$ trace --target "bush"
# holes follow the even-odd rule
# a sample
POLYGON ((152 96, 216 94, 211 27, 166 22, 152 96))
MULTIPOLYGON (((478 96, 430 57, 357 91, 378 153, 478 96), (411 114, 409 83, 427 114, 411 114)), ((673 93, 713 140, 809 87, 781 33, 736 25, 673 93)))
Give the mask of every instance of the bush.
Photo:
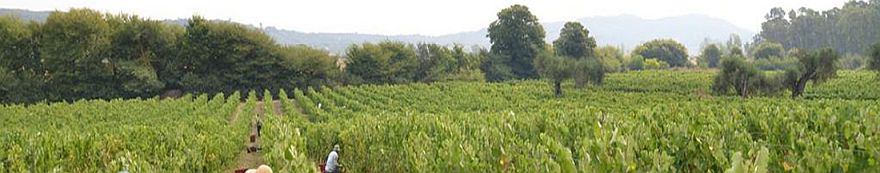
POLYGON ((687 49, 680 43, 674 40, 668 39, 656 39, 643 44, 638 46, 632 53, 634 55, 639 55, 643 57, 648 57, 655 58, 668 64, 673 67, 682 67, 687 66, 688 62, 688 58, 687 49))
POLYGON ((842 69, 855 70, 860 69, 867 66, 869 60, 867 57, 856 55, 848 55, 840 58, 836 63, 837 66, 842 69))
POLYGON ((671 66, 668 63, 654 59, 648 59, 644 61, 644 69, 649 70, 656 70, 663 69, 667 69, 671 66))
POLYGON ((619 72, 623 71, 626 67, 624 65, 625 61, 623 53, 620 49, 610 46, 606 46, 595 49, 594 54, 602 63, 604 68, 605 72, 619 72))
POLYGON ((782 44, 765 41, 760 43, 759 43, 752 54, 757 59, 766 59, 776 57, 783 57, 784 49, 785 48, 781 45, 782 44))
POLYGON ((723 95, 731 93, 731 91, 742 97, 747 97, 752 94, 760 93, 767 94, 773 94, 778 93, 780 86, 775 78, 769 78, 764 75, 762 71, 758 70, 754 65, 746 61, 744 57, 738 56, 731 57, 726 57, 721 60, 720 66, 721 70, 714 80, 712 87, 713 93, 723 95))
POLYGON ((602 61, 596 58, 583 58, 574 62, 573 73, 573 78, 575 82, 575 88, 582 88, 585 84, 590 83, 597 85, 602 84, 605 74, 604 74, 606 70, 604 69, 602 61))
POLYGON ((797 58, 791 57, 786 57, 782 58, 778 57, 771 57, 773 58, 755 59, 753 62, 756 67, 761 70, 784 70, 792 67, 796 65, 797 65, 798 61, 797 58))
POLYGON ((629 70, 634 70, 638 71, 639 70, 643 70, 645 65, 645 61, 644 58, 639 55, 631 55, 628 59, 626 63, 626 69, 629 70))

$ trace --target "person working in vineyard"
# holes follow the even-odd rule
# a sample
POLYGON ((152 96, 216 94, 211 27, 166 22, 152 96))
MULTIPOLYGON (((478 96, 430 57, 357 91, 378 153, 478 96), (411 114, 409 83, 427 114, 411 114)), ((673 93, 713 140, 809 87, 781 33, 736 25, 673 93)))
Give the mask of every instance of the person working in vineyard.
POLYGON ((339 145, 337 144, 335 145, 334 145, 333 149, 328 156, 325 163, 325 166, 323 171, 326 173, 339 173, 340 171, 339 165, 338 162, 338 156, 337 152, 339 151, 339 145))
POLYGON ((257 119, 255 124, 256 128, 256 134, 257 136, 261 136, 261 131, 263 124, 261 120, 259 119, 257 119))

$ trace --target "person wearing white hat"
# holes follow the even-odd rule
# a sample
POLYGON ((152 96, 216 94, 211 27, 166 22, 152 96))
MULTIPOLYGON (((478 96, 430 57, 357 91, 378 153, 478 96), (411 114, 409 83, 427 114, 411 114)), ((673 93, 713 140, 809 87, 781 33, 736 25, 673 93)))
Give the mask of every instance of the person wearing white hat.
POLYGON ((250 169, 245 172, 246 173, 273 173, 272 169, 268 166, 266 165, 262 165, 255 169, 250 169))

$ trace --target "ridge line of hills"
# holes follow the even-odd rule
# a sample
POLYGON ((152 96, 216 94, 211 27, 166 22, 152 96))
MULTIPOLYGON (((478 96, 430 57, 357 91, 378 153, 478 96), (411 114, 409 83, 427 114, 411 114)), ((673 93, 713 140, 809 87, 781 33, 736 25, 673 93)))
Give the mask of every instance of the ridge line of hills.
MULTIPOLYGON (((631 15, 604 16, 581 18, 577 20, 585 25, 590 32, 590 35, 595 37, 599 45, 607 45, 621 47, 628 51, 641 43, 658 38, 671 38, 679 41, 687 47, 689 54, 696 55, 701 44, 705 39, 716 40, 727 40, 731 34, 737 34, 746 41, 756 33, 734 25, 724 20, 703 15, 695 14, 686 15, 653 19, 645 19, 631 15)), ((387 40, 392 40, 410 43, 434 43, 448 45, 458 43, 466 47, 481 46, 486 48, 490 46, 486 28, 476 30, 436 36, 414 35, 391 35, 348 33, 318 33, 295 31, 268 26, 262 29, 265 33, 273 38, 280 44, 303 44, 328 50, 333 53, 342 54, 349 45, 367 42, 377 42, 387 40)), ((51 11, 37 11, 0 8, 0 15, 14 15, 24 20, 33 21, 45 21, 51 11)), ((557 38, 564 22, 543 22, 546 33, 546 39, 549 43, 557 38)), ((166 23, 185 25, 187 19, 164 19, 166 23)))

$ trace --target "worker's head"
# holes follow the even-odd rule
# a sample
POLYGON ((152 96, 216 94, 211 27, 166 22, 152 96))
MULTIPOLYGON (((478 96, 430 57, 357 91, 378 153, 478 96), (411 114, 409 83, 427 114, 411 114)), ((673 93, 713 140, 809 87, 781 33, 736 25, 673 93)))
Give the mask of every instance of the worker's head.
POLYGON ((256 173, 273 173, 273 171, 269 166, 265 165, 262 165, 257 168, 256 173))
POLYGON ((337 144, 336 143, 333 147, 333 151, 339 151, 340 150, 340 146, 337 144))

